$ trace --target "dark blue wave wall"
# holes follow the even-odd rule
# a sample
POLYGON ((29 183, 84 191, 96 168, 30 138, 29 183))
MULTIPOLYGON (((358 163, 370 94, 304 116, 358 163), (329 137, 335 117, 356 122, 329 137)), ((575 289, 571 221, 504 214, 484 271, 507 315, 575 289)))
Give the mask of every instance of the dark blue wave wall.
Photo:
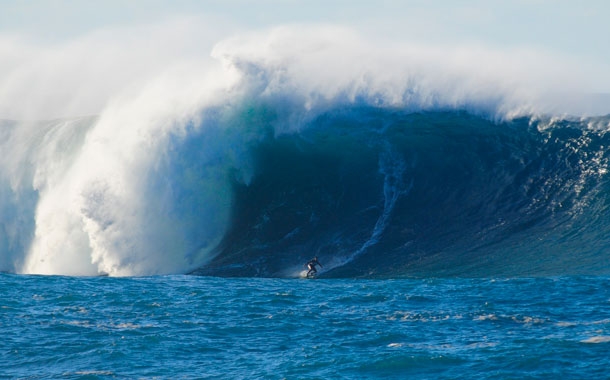
POLYGON ((330 111, 318 117, 298 132, 276 136, 272 133, 248 147, 254 163, 254 176, 248 184, 235 180, 231 225, 213 260, 194 273, 227 276, 294 276, 311 256, 317 255, 325 266, 322 276, 336 277, 467 276, 518 276, 610 273, 610 216, 608 212, 609 188, 607 176, 610 136, 586 126, 592 121, 564 121, 552 123, 527 118, 498 122, 464 112, 407 113, 399 111, 354 106, 330 111))

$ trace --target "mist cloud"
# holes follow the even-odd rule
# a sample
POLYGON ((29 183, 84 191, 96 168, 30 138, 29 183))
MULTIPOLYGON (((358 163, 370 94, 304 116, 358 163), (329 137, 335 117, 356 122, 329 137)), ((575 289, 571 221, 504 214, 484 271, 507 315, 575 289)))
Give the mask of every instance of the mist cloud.
MULTIPOLYGON (((267 92, 289 87, 309 98, 308 102, 332 98, 340 93, 347 97, 375 93, 387 104, 413 108, 482 106, 509 114, 515 111, 584 114, 609 112, 598 98, 592 97, 605 77, 604 68, 590 64, 585 66, 575 59, 525 47, 502 49, 473 44, 441 45, 420 44, 416 41, 390 42, 379 38, 367 39, 353 29, 331 25, 292 25, 263 30, 234 33, 217 21, 191 17, 180 17, 156 24, 127 27, 107 28, 57 44, 44 44, 16 35, 0 36, 0 49, 3 59, 0 63, 0 117, 25 120, 59 118, 100 114, 111 99, 127 94, 137 96, 163 78, 165 82, 181 68, 191 68, 222 63, 253 79, 253 69, 265 73, 267 92)), ((190 75, 183 69, 180 76, 190 75)))

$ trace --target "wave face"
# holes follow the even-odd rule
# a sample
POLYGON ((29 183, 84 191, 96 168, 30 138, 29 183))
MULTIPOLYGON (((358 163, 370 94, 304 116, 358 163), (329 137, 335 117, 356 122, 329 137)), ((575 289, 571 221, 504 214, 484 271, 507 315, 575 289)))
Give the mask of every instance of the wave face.
POLYGON ((602 120, 547 122, 525 118, 499 123, 464 112, 438 112, 412 113, 355 106, 330 111, 316 118, 304 132, 267 138, 252 149, 256 173, 249 184, 235 183, 235 198, 231 226, 213 261, 197 273, 242 276, 290 276, 301 270, 301 264, 315 254, 324 263, 324 276, 347 276, 463 275, 472 276, 503 275, 543 275, 577 273, 608 273, 610 218, 606 211, 609 199, 607 175, 609 135, 588 128, 592 122, 608 123, 602 120))
MULTIPOLYGON (((607 246, 609 231, 607 175, 610 120, 606 117, 538 116, 571 114, 568 105, 586 92, 577 76, 557 83, 555 70, 570 72, 569 66, 529 52, 498 52, 475 49, 376 44, 345 28, 329 27, 287 27, 221 40, 211 48, 211 58, 182 60, 105 92, 109 100, 97 116, 29 122, 1 121, 0 136, 0 271, 25 273, 120 276, 185 273, 233 276, 298 276, 305 261, 317 254, 324 266, 321 275, 332 277, 438 275, 529 275, 609 273, 607 246)), ((78 106, 70 90, 50 103, 44 100, 55 74, 28 65, 29 69, 12 73, 7 99, 41 75, 36 94, 41 104, 64 104, 49 115, 78 106)), ((55 63, 69 73, 84 44, 68 44, 55 63)), ((32 101, 14 113, 38 120, 48 113, 27 113, 32 101)))

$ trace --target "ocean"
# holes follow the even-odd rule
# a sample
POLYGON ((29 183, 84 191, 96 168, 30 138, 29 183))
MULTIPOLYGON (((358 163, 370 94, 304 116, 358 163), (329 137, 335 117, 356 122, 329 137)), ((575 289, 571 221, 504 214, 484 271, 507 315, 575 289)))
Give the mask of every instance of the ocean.
POLYGON ((337 106, 314 115, 294 126, 278 115, 284 103, 258 103, 207 109, 182 124, 170 123, 171 131, 124 130, 95 117, 25 123, 5 121, 2 126, 3 169, 0 179, 0 209, 3 217, 0 230, 0 270, 11 273, 35 274, 132 276, 174 274, 193 274, 228 277, 299 277, 305 263, 316 254, 324 265, 321 278, 386 278, 443 276, 447 277, 609 275, 610 216, 607 211, 610 194, 608 175, 609 117, 559 118, 529 116, 500 120, 462 110, 417 111, 357 104, 337 106))
POLYGON ((124 278, 100 277, 30 276, 3 274, 0 278, 3 293, 0 299, 0 325, 4 334, 0 344, 0 378, 48 379, 179 378, 190 379, 457 379, 468 378, 495 379, 608 378, 608 346, 610 342, 610 279, 606 277, 486 278, 386 279, 325 279, 225 278, 180 275, 124 278))
POLYGON ((193 378, 268 379, 471 378, 608 378, 610 334, 610 181, 610 115, 572 112, 572 88, 548 76, 522 72, 517 57, 491 73, 485 69, 498 55, 476 52, 471 64, 462 66, 463 50, 445 54, 437 49, 382 47, 365 43, 343 30, 321 28, 307 38, 298 27, 221 40, 205 60, 185 64, 111 94, 98 115, 0 119, 0 328, 0 378, 193 378), (305 279, 305 264, 316 255, 322 265, 315 279, 305 279))

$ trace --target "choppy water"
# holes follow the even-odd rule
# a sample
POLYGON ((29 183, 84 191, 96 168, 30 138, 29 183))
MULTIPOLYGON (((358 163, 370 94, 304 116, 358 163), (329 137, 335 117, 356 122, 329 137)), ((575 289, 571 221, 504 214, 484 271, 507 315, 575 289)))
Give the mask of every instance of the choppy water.
POLYGON ((380 378, 458 379, 464 378, 608 378, 610 343, 610 279, 606 277, 583 277, 496 279, 309 280, 248 278, 232 279, 191 276, 166 276, 135 278, 88 278, 4 275, 0 276, 0 326, 3 337, 0 341, 0 378, 202 378, 221 379, 380 378))

